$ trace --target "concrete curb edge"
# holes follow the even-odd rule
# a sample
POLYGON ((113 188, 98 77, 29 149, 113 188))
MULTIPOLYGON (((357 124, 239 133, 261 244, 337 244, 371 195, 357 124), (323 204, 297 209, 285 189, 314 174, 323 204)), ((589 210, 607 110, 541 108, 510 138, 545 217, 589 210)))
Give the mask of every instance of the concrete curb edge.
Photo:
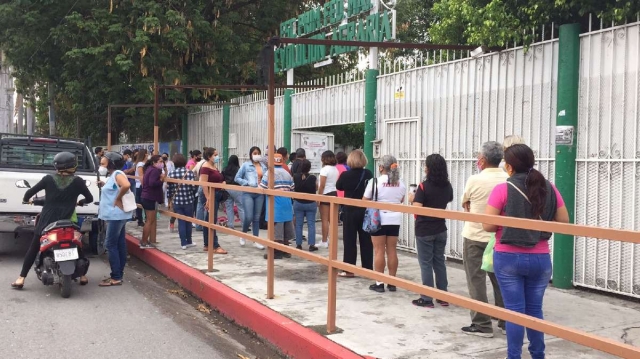
POLYGON ((218 311, 224 316, 249 329, 278 348, 286 355, 292 358, 319 359, 361 359, 370 357, 363 357, 290 319, 254 300, 238 292, 203 273, 158 250, 151 249, 143 250, 139 249, 139 240, 128 234, 126 236, 128 253, 140 259, 218 311))

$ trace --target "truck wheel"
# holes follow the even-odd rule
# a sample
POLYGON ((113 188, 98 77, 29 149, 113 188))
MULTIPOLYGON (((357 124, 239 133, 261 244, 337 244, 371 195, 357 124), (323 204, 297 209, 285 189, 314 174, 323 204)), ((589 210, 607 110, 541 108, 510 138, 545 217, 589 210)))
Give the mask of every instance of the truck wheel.
POLYGON ((71 294, 71 290, 72 280, 71 275, 63 275, 61 278, 60 289, 62 298, 69 298, 71 294))

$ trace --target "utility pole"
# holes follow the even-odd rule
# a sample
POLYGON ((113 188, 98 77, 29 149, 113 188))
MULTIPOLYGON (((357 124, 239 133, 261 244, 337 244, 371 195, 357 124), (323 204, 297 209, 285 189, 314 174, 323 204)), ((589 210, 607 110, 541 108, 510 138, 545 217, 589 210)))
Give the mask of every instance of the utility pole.
POLYGON ((48 89, 49 111, 49 132, 50 136, 55 136, 56 134, 55 109, 54 111, 54 92, 53 85, 49 82, 48 89))

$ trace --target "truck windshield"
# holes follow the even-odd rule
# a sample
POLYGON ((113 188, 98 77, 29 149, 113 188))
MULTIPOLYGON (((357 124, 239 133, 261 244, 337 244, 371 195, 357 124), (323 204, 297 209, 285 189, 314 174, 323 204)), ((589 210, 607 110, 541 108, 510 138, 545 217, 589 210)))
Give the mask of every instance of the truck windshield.
POLYGON ((48 170, 54 169, 53 162, 55 155, 61 152, 70 152, 76 154, 78 165, 77 170, 84 172, 93 172, 95 169, 90 155, 83 144, 71 142, 41 143, 24 139, 14 139, 16 140, 3 139, 0 145, 0 167, 11 168, 43 169, 48 170))

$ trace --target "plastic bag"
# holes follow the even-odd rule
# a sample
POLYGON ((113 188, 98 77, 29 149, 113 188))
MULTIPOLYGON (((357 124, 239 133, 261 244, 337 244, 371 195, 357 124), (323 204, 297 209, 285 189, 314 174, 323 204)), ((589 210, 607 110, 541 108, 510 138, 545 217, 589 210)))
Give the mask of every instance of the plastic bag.
POLYGON ((483 271, 494 273, 493 262, 494 248, 496 239, 495 237, 495 233, 491 233, 491 238, 487 246, 484 251, 483 256, 481 268, 483 271))

